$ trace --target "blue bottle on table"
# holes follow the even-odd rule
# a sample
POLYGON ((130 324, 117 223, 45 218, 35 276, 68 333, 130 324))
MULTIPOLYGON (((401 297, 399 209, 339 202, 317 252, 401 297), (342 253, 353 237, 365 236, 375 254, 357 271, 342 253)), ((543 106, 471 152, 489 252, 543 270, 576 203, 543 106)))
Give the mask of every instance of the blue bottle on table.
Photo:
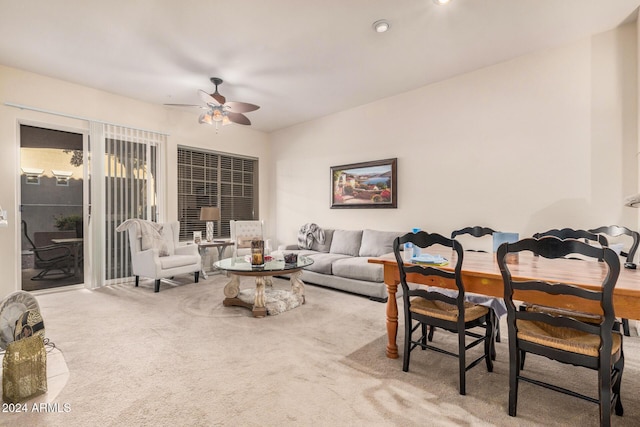
MULTIPOLYGON (((420 248, 416 246, 415 246, 410 242, 406 242, 404 248, 404 259, 408 261, 410 261, 412 257, 421 255, 420 254, 420 248)), ((413 228, 412 231, 414 234, 420 231, 420 229, 418 228, 413 228)))
MULTIPOLYGON (((412 256, 415 257, 420 256, 421 252, 421 248, 416 245, 411 245, 413 246, 412 251, 412 256)), ((413 228, 412 231, 415 235, 417 233, 422 230, 419 228, 413 228)))

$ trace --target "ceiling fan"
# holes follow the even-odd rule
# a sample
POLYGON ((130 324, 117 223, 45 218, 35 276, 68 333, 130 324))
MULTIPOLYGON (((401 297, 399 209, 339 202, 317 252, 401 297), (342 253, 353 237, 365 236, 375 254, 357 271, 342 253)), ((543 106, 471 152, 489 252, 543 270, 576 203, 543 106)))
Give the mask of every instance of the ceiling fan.
POLYGON ((219 125, 224 126, 233 123, 245 125, 251 125, 251 121, 243 113, 254 111, 261 107, 249 103, 230 101, 226 101, 226 98, 218 92, 218 86, 223 83, 223 80, 217 77, 211 77, 210 80, 215 86, 215 91, 210 94, 202 90, 198 90, 198 94, 201 99, 207 106, 201 106, 185 104, 164 104, 169 106, 190 107, 196 107, 207 110, 199 116, 199 123, 212 125, 215 124, 217 130, 219 125))

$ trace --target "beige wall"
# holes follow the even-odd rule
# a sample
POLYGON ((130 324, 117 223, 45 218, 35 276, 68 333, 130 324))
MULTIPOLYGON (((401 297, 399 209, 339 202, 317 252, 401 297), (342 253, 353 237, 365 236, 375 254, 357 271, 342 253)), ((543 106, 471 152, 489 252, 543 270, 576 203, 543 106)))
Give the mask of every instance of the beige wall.
POLYGON ((413 227, 446 234, 455 228, 471 225, 482 225, 528 235, 543 229, 572 226, 578 228, 617 224, 637 228, 636 210, 622 207, 623 196, 637 192, 636 26, 632 24, 561 48, 535 53, 419 89, 276 132, 271 137, 274 162, 272 218, 276 218, 279 243, 294 243, 298 226, 312 221, 324 227, 354 229, 409 230, 413 227), (330 166, 387 158, 398 157, 398 209, 330 209, 330 183, 329 170, 330 166))
POLYGON ((181 111, 138 101, 82 86, 7 67, 0 66, 0 146, 2 150, 0 157, 0 206, 8 211, 9 227, 0 229, 0 298, 20 288, 20 239, 20 225, 17 207, 19 202, 19 176, 18 123, 22 122, 80 132, 89 129, 89 122, 4 106, 6 102, 25 105, 42 109, 161 132, 169 134, 166 150, 166 220, 177 220, 177 146, 182 145, 257 157, 260 165, 260 215, 269 224, 268 214, 269 210, 268 183, 270 159, 267 135, 249 128, 234 126, 226 127, 217 134, 212 127, 199 125, 194 111, 181 111))
POLYGON ((281 243, 294 243, 298 226, 311 221, 326 227, 356 229, 408 230, 413 227, 444 233, 461 226, 479 224, 524 235, 552 227, 589 227, 613 223, 637 228, 637 210, 622 207, 623 197, 638 191, 637 143, 636 28, 635 23, 555 50, 539 52, 267 135, 248 128, 228 127, 216 134, 212 128, 196 125, 193 113, 172 110, 7 67, 0 66, 0 200, 0 205, 9 212, 9 228, 0 228, 0 298, 19 287, 19 231, 17 214, 19 169, 16 132, 19 120, 74 129, 88 129, 87 122, 4 106, 7 101, 171 134, 166 156, 168 221, 177 217, 176 158, 177 144, 258 157, 260 161, 260 216, 267 221, 267 235, 281 243), (330 210, 330 166, 394 157, 398 158, 398 209, 330 210))

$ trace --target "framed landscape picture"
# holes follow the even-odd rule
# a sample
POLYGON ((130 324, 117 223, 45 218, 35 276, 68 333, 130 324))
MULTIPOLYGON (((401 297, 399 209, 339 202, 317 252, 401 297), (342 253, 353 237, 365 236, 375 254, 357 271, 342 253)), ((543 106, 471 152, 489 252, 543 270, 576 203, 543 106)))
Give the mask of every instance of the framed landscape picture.
POLYGON ((331 208, 397 208, 397 158, 336 166, 331 167, 331 208))

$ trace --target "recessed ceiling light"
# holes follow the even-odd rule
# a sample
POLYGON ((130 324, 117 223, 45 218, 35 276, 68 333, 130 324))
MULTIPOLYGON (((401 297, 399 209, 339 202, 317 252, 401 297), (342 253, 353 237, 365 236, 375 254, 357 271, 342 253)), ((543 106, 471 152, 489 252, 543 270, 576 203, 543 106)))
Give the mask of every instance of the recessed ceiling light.
POLYGON ((443 5, 449 3, 450 0, 433 0, 435 4, 439 5, 443 5))
POLYGON ((379 20, 373 23, 372 28, 373 26, 374 31, 378 32, 379 33, 383 33, 389 30, 390 28, 390 23, 387 21, 383 19, 384 20, 379 20))

